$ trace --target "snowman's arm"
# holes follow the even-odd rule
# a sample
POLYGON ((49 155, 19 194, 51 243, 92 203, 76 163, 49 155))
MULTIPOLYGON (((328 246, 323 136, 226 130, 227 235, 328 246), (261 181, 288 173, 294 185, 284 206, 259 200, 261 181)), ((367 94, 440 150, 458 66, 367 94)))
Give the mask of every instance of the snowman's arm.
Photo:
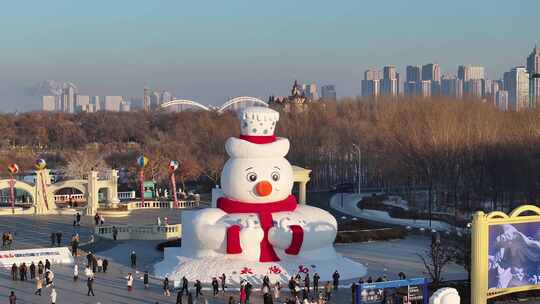
POLYGON ((199 211, 195 219, 193 219, 192 224, 195 224, 194 230, 196 237, 204 248, 209 249, 220 249, 223 245, 226 235, 227 227, 229 226, 224 220, 228 214, 219 209, 213 208, 210 208, 199 211))
POLYGON ((276 247, 285 250, 286 253, 292 255, 298 255, 302 247, 304 239, 304 230, 300 224, 296 221, 292 220, 289 218, 281 218, 276 226, 272 227, 269 231, 268 237, 271 244, 276 247))
POLYGON ((304 225, 304 236, 302 250, 310 250, 315 249, 333 244, 337 233, 337 220, 328 212, 319 208, 305 205, 299 205, 296 210, 305 223, 304 225))

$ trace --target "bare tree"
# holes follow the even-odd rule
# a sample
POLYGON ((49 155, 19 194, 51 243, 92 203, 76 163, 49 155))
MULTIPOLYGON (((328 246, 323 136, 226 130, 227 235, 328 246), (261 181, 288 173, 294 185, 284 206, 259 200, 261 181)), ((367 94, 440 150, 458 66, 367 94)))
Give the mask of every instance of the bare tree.
POLYGON ((425 255, 417 254, 421 259, 425 267, 427 273, 430 277, 432 282, 435 287, 439 286, 443 279, 442 275, 443 269, 449 264, 452 259, 453 254, 451 250, 440 242, 440 239, 432 238, 431 244, 429 249, 425 251, 425 255))
POLYGON ((77 151, 79 152, 69 153, 67 157, 67 162, 65 166, 60 169, 64 174, 67 177, 80 179, 86 176, 91 170, 98 171, 102 171, 106 170, 108 166, 102 157, 97 153, 77 151))

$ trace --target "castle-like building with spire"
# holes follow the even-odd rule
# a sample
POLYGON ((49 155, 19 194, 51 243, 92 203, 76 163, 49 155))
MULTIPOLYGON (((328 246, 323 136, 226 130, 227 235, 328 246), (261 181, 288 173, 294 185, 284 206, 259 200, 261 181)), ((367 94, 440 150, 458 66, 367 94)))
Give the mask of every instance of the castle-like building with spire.
POLYGON ((285 111, 303 111, 306 106, 311 102, 318 98, 317 87, 315 83, 308 85, 300 85, 297 80, 295 80, 291 90, 290 96, 270 96, 268 103, 271 107, 281 108, 285 111))

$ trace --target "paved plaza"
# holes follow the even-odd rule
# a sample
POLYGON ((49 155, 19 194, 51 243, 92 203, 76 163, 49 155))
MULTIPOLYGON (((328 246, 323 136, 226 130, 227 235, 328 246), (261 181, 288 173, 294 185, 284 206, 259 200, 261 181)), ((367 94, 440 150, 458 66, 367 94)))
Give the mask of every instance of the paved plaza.
MULTIPOLYGON (((86 292, 86 281, 82 273, 85 261, 84 257, 77 258, 81 274, 78 282, 73 282, 72 273, 72 266, 53 265, 58 296, 58 303, 162 303, 175 303, 175 295, 166 298, 162 293, 161 281, 153 278, 149 289, 145 290, 142 283, 142 271, 147 270, 151 271, 154 264, 162 259, 163 254, 155 248, 159 241, 123 241, 99 240, 94 244, 83 246, 84 250, 95 252, 99 256, 107 258, 111 263, 107 274, 98 273, 95 282, 96 297, 87 297, 86 292), (133 292, 127 292, 125 276, 135 270, 130 267, 129 253, 133 250, 137 252, 138 267, 133 292)), ((372 242, 353 244, 339 244, 335 247, 342 254, 368 266, 368 275, 374 278, 385 275, 390 279, 395 279, 400 271, 405 272, 409 277, 422 276, 423 265, 416 253, 422 253, 429 244, 429 238, 422 236, 411 236, 406 239, 382 242, 372 242)), ((0 231, 15 231, 14 247, 18 249, 42 247, 50 247, 50 233, 61 231, 64 236, 62 243, 67 246, 72 233, 79 233, 83 242, 90 238, 94 225, 92 217, 83 217, 82 227, 73 227, 73 216, 66 215, 62 216, 4 216, 0 222, 0 231)), ((9 269, 4 269, 0 274, 0 304, 7 300, 7 296, 11 290, 15 291, 19 303, 49 303, 48 295, 51 290, 45 289, 42 297, 33 295, 34 282, 11 281, 9 269)), ((155 223, 158 217, 168 217, 170 223, 179 223, 181 210, 136 210, 127 218, 105 218, 107 224, 124 224, 128 223, 147 224, 155 223)), ((351 293, 347 285, 351 282, 343 282, 343 287, 330 303, 351 303, 351 293)), ((451 264, 446 272, 446 279, 466 278, 466 272, 459 266, 451 264)), ((229 295, 239 298, 237 290, 222 294, 215 298, 211 296, 205 299, 210 303, 227 303, 229 295)), ((254 291, 255 303, 262 303, 262 298, 259 291, 254 291)), ((207 285, 202 293, 211 295, 207 285)), ((282 291, 283 296, 289 296, 288 291, 282 291)), ((185 296, 182 303, 188 303, 185 296)))

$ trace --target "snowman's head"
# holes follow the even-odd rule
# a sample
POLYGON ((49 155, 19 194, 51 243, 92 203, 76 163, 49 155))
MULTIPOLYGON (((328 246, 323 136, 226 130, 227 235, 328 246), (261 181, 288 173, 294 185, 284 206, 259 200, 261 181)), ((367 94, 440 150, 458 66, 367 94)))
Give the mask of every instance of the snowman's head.
POLYGON ((225 144, 226 150, 230 158, 225 165, 221 177, 221 184, 224 195, 230 199, 244 202, 257 203, 265 203, 283 200, 291 194, 293 183, 293 174, 292 165, 283 157, 288 153, 290 142, 284 138, 277 138, 272 134, 280 114, 270 108, 252 107, 240 112, 241 128, 242 135, 238 138, 229 138, 225 144))

